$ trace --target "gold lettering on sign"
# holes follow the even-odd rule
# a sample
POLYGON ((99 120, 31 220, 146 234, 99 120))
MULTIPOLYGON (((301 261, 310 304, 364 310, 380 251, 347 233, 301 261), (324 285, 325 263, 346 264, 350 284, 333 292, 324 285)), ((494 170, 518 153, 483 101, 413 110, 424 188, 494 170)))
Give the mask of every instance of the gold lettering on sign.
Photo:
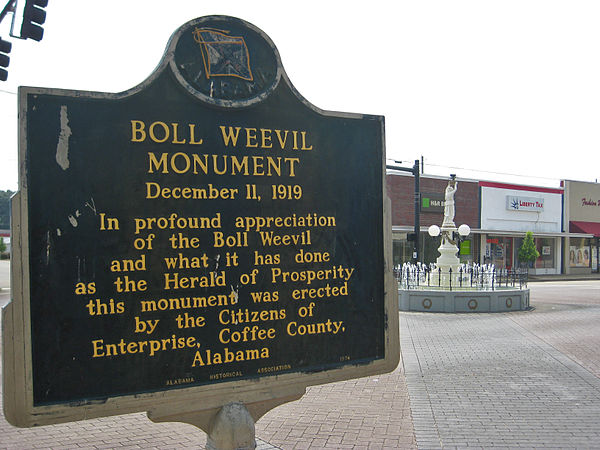
POLYGON ((203 143, 203 139, 196 136, 196 125, 188 122, 186 131, 182 131, 179 126, 180 124, 176 122, 167 123, 162 121, 156 121, 147 126, 146 123, 140 120, 131 120, 131 135, 130 142, 143 143, 148 139, 155 143, 161 143, 199 145, 203 143))
MULTIPOLYGON (((102 260, 102 282, 78 278, 71 286, 89 322, 102 324, 87 341, 91 359, 152 359, 155 364, 175 357, 186 366, 180 373, 170 373, 158 382, 163 387, 295 370, 300 357, 293 360, 287 346, 302 339, 307 348, 318 342, 334 353, 355 322, 345 312, 352 299, 355 280, 365 276, 347 255, 346 243, 337 246, 338 216, 338 200, 322 208, 317 200, 324 193, 303 184, 314 176, 312 169, 319 144, 314 133, 300 126, 260 123, 212 124, 178 118, 131 119, 122 124, 124 145, 132 151, 126 158, 138 164, 132 174, 142 172, 145 178, 131 192, 132 215, 116 218, 124 209, 96 213, 95 226, 110 243, 125 235, 125 243, 109 247, 119 250, 102 260), (331 348, 325 339, 333 336, 331 348)), ((203 50, 216 49, 208 39, 218 35, 209 30, 196 30, 194 36, 203 50)), ((333 356, 332 363, 351 361, 354 349, 346 346, 333 356)), ((203 55, 208 78, 219 76, 214 65, 203 55)), ((219 45, 238 45, 235 39, 219 36, 219 45)))
POLYGON ((248 156, 223 155, 211 154, 190 154, 182 152, 172 153, 162 153, 158 155, 152 152, 148 152, 148 173, 158 173, 167 174, 172 173, 179 174, 230 175, 239 175, 261 177, 283 176, 296 177, 296 166, 300 160, 296 157, 248 156))
POLYGON ((265 128, 236 127, 228 126, 220 126, 222 140, 226 147, 237 147, 239 142, 243 143, 243 147, 250 148, 291 150, 312 151, 314 146, 309 143, 306 131, 292 130, 285 130, 265 128), (240 132, 243 137, 241 141, 239 140, 240 132), (273 140, 273 134, 275 134, 275 140, 273 140))

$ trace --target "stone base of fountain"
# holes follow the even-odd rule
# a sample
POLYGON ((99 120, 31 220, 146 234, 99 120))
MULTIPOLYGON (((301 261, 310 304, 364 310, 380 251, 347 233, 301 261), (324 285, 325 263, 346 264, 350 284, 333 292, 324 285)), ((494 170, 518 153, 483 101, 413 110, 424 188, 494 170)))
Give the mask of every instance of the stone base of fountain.
POLYGON ((486 291, 476 290, 437 290, 431 288, 426 290, 416 289, 399 289, 399 310, 404 311, 435 312, 444 312, 448 313, 457 312, 463 313, 474 312, 504 312, 524 310, 529 309, 530 293, 529 289, 507 288, 486 291))

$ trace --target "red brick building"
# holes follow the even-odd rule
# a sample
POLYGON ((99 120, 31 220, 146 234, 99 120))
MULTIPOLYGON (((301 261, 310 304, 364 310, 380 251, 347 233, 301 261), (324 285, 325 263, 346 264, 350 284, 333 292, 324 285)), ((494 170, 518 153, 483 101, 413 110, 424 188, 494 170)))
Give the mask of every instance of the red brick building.
MULTIPOLYGON (((414 177, 410 174, 389 169, 386 178, 387 191, 391 201, 392 207, 393 251, 394 266, 412 260, 413 242, 408 240, 408 233, 413 233, 415 208, 414 201, 414 177)), ((443 218, 443 207, 444 193, 450 178, 426 175, 420 175, 420 261, 427 263, 435 261, 439 255, 437 248, 440 244, 440 237, 433 238, 428 235, 427 230, 430 225, 441 225, 443 218)), ((480 227, 480 215, 479 186, 478 181, 457 179, 458 189, 455 195, 456 213, 454 221, 456 225, 466 224, 471 227, 471 233, 461 245, 460 257, 463 262, 479 262, 479 254, 480 240, 475 237, 480 227)))

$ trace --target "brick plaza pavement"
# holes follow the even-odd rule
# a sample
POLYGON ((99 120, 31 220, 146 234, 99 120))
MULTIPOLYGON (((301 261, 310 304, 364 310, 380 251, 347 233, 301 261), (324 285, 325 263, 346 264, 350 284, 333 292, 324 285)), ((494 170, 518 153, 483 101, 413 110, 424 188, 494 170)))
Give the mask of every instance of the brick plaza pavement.
MULTIPOLYGON (((400 313, 402 354, 403 361, 395 371, 388 374, 309 388, 302 400, 281 406, 267 413, 256 425, 259 449, 334 448, 463 448, 467 447, 542 448, 600 448, 600 316, 600 281, 589 282, 584 301, 571 300, 562 302, 560 297, 545 301, 551 291, 542 291, 532 284, 533 311, 501 314, 446 314, 400 313), (549 293, 537 297, 538 292, 549 293)), ((125 415, 32 429, 16 429, 0 417, 0 448, 181 448, 202 447, 206 440, 204 433, 186 424, 153 424, 142 414, 125 415)))
MULTIPOLYGON (((415 313, 401 315, 402 347, 414 427, 418 448, 488 447, 525 448, 600 448, 600 379, 573 359, 538 337, 521 324, 537 314, 527 313, 473 315, 459 314, 428 315, 415 313)), ((590 319, 599 324, 600 308, 595 308, 590 319)))

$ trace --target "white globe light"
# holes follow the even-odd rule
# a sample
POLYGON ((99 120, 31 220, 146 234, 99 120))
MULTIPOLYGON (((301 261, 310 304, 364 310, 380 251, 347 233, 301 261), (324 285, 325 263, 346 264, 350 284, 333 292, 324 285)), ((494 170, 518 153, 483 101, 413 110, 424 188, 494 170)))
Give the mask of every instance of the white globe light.
POLYGON ((436 225, 431 225, 428 229, 428 234, 433 237, 435 237, 439 236, 440 232, 440 228, 436 225))
POLYGON ((462 237, 469 235, 471 230, 470 231, 470 227, 466 224, 463 224, 458 227, 458 232, 462 237))

